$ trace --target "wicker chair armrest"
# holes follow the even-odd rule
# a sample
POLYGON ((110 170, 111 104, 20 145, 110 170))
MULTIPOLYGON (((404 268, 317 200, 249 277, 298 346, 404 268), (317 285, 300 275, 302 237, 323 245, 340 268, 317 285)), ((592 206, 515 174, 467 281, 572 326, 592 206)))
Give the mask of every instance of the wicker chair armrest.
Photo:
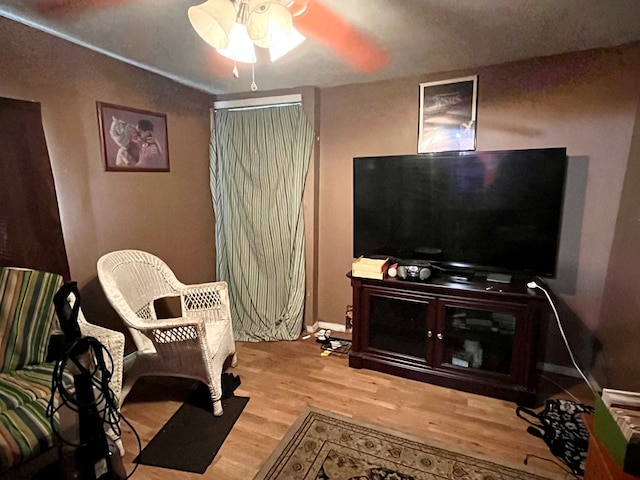
POLYGON ((137 329, 141 331, 156 330, 162 330, 190 326, 196 327, 204 324, 204 319, 197 316, 184 316, 164 318, 158 318, 155 306, 155 302, 160 299, 170 297, 172 296, 163 295, 155 297, 149 304, 150 320, 146 322, 144 326, 141 326, 137 329))
POLYGON ((158 319, 154 319, 150 321, 143 327, 137 329, 141 331, 160 330, 165 330, 189 326, 193 327, 204 326, 204 319, 199 317, 178 317, 158 319))
POLYGON ((120 344, 124 345, 124 334, 121 332, 113 330, 84 321, 79 320, 79 323, 83 336, 88 336, 96 338, 108 348, 110 345, 119 346, 120 344))
POLYGON ((125 343, 125 335, 121 332, 97 325, 88 322, 81 310, 78 319, 78 324, 81 330, 82 335, 95 338, 106 348, 110 355, 113 362, 112 368, 110 386, 117 400, 120 401, 120 396, 123 378, 123 366, 125 343))
POLYGON ((200 339, 199 341, 202 345, 206 345, 206 335, 205 318, 198 316, 164 318, 158 320, 154 305, 154 301, 151 301, 149 307, 151 315, 151 320, 147 322, 145 326, 139 330, 153 341, 157 349, 159 344, 169 344, 190 339, 200 339))
POLYGON ((219 307, 222 303, 221 291, 226 289, 226 282, 211 282, 192 285, 186 285, 180 292, 183 313, 188 315, 188 312, 208 310, 219 307))
POLYGON ((206 291, 216 291, 226 287, 226 282, 222 281, 216 281, 212 282, 206 282, 197 284, 193 284, 187 285, 183 284, 182 291, 187 293, 191 292, 206 291))

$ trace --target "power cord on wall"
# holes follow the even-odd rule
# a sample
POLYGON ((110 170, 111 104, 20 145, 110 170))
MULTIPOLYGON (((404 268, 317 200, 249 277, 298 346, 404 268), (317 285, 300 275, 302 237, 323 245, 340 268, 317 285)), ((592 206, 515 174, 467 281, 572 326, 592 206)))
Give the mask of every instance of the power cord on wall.
POLYGON ((558 326, 562 337, 573 364, 583 379, 596 397, 599 394, 589 381, 581 369, 578 365, 570 346, 561 323, 558 312, 552 299, 547 290, 542 286, 540 282, 534 280, 527 283, 527 287, 531 289, 537 288, 543 292, 552 308, 558 326))

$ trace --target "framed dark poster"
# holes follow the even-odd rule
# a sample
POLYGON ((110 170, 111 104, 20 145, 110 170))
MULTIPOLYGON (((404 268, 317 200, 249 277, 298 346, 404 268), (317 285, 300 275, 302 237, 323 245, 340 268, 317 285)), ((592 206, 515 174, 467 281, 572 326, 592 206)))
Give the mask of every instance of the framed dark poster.
POLYGON ((471 76, 449 80, 425 83, 420 83, 420 95, 418 153, 424 153, 467 150, 476 150, 477 76, 471 76))

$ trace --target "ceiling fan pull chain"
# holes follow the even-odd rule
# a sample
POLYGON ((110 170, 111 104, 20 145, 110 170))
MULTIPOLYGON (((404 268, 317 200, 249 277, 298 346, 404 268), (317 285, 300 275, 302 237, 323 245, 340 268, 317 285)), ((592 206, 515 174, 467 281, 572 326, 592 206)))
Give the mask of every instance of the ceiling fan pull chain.
POLYGON ((252 92, 254 92, 258 90, 258 87, 255 81, 255 64, 251 63, 252 69, 252 82, 250 86, 252 92))

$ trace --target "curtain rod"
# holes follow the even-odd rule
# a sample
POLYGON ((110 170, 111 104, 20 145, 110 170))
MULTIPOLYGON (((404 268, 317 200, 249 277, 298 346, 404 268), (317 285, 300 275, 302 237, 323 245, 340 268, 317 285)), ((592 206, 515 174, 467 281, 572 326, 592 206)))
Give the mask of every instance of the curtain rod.
POLYGON ((244 99, 221 101, 216 101, 213 105, 214 109, 234 109, 253 108, 279 106, 290 104, 302 103, 302 94, 292 94, 290 95, 263 97, 244 99))

